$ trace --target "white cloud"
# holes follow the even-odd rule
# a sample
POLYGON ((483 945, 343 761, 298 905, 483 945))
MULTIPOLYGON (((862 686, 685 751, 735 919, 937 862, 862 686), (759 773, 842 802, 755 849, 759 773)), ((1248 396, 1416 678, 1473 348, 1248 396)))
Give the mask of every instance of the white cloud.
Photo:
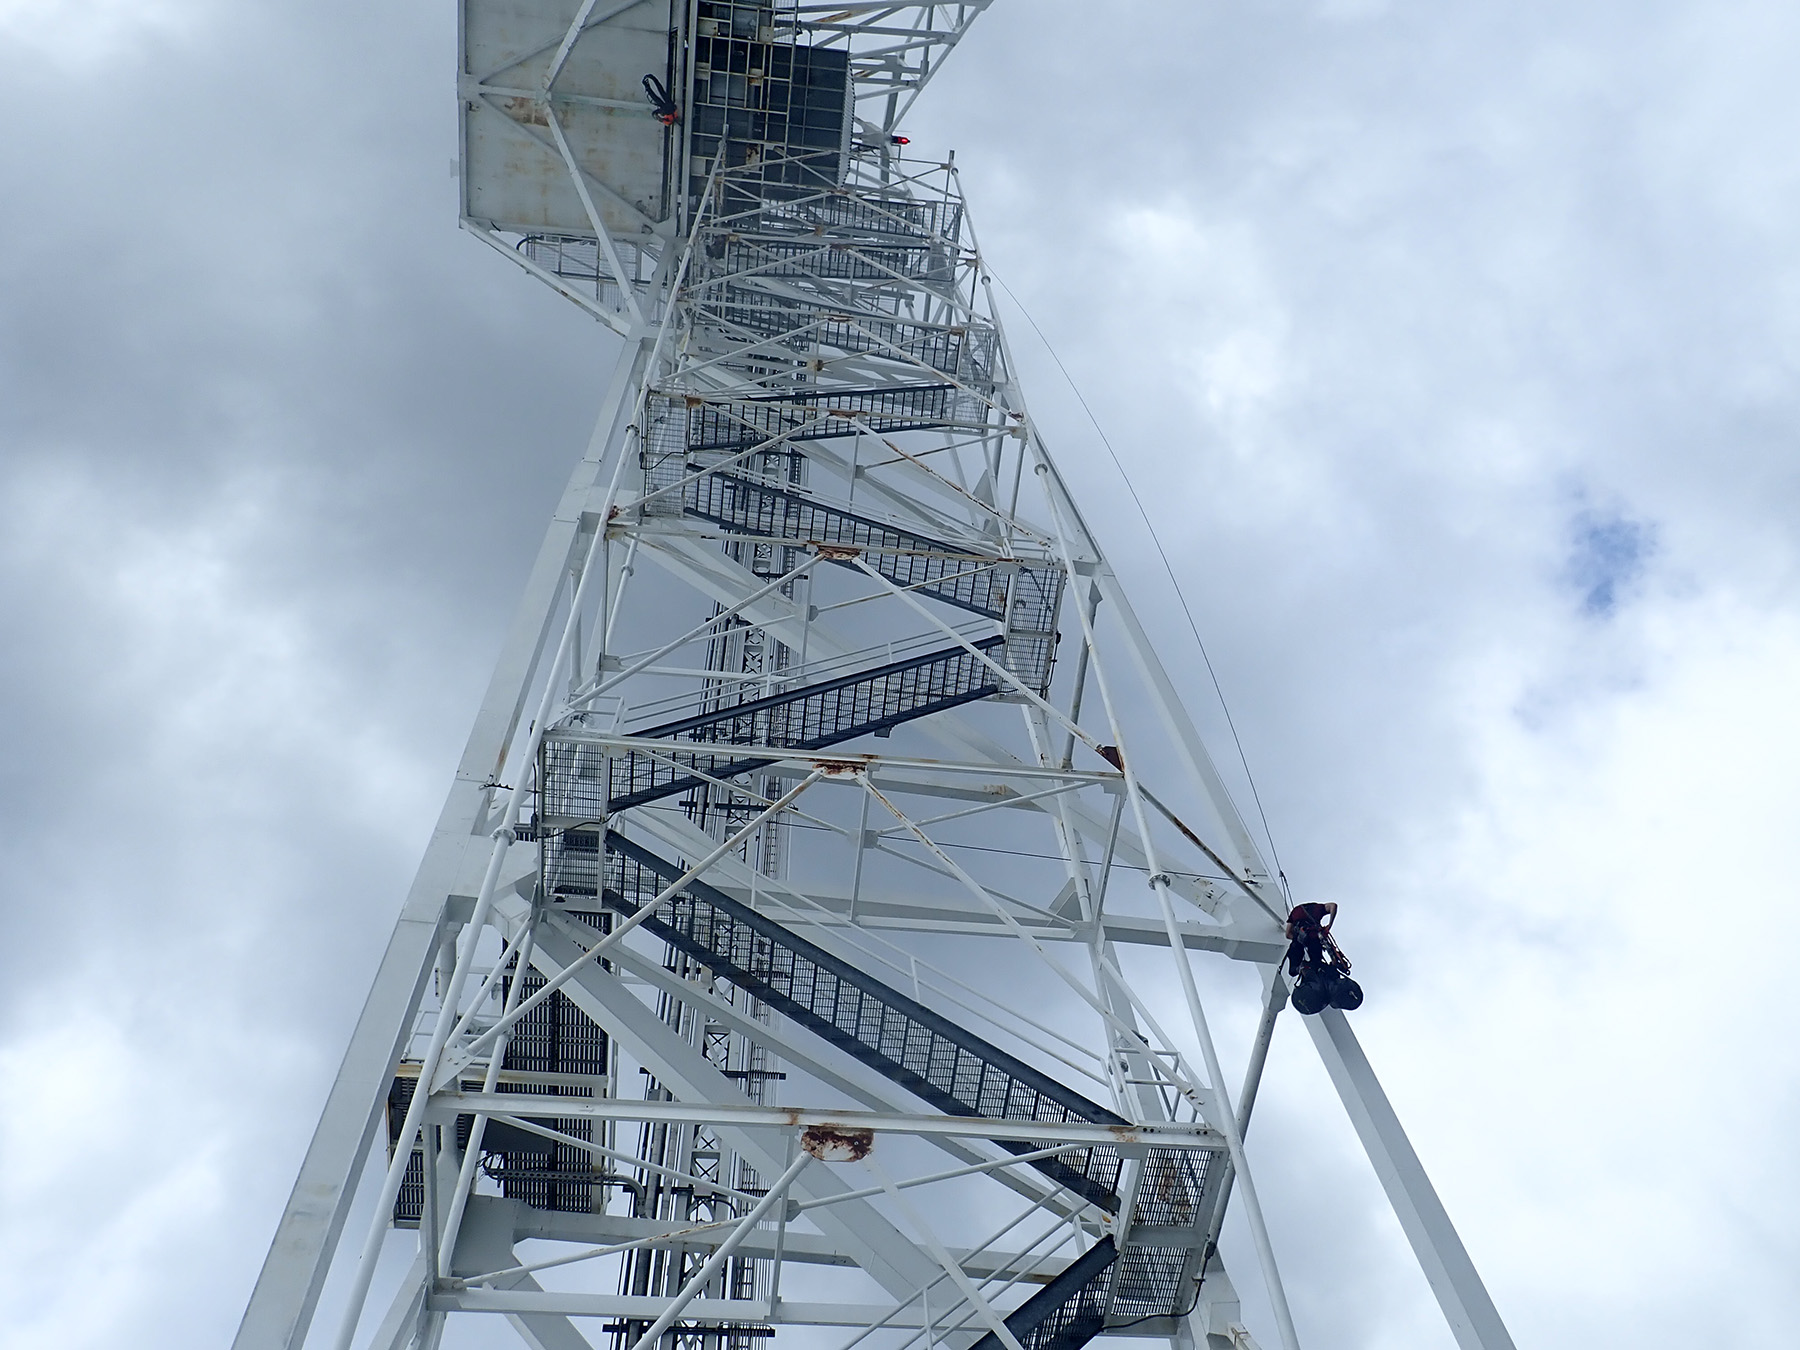
POLYGON ((0 36, 78 75, 165 40, 190 38, 205 24, 213 6, 191 0, 0 0, 0 36))
POLYGON ((0 1185, 7 1213, 32 1219, 8 1226, 0 1243, 0 1283, 12 1342, 100 1347, 128 1342, 142 1307, 166 1305, 172 1239, 178 1238, 193 1259, 209 1254, 205 1232, 217 1225, 231 1196, 220 1162, 233 1127, 223 1084, 195 1080, 194 1056, 207 1051, 222 1072, 251 1058, 255 1047, 246 1039, 222 1052, 187 1041, 179 1020, 143 1019, 140 1010, 95 998, 92 980, 70 980, 43 989, 44 1003, 0 1048, 0 1070, 13 1087, 16 1109, 0 1123, 0 1140, 10 1161, 0 1185))
POLYGON ((1408 1122, 1458 1178, 1464 1204, 1488 1216, 1487 1273, 1506 1292, 1521 1344, 1619 1338, 1640 1345, 1675 1344, 1684 1333, 1669 1326, 1698 1300, 1719 1335, 1735 1344, 1773 1345, 1796 1310, 1792 1284, 1780 1278, 1800 1243, 1786 1200, 1798 1178, 1782 1144, 1800 1077, 1800 1051, 1779 1030, 1787 1001, 1778 934, 1799 897, 1800 847, 1787 824, 1800 806, 1800 724, 1787 695, 1800 675, 1800 623, 1792 612, 1762 612, 1717 596, 1663 605, 1644 620, 1649 657, 1642 684, 1567 710, 1551 727, 1531 726, 1493 706, 1471 724, 1481 779, 1442 834, 1396 865, 1386 882, 1395 903, 1396 940, 1428 956, 1393 1004, 1374 998, 1366 1021, 1408 1122))

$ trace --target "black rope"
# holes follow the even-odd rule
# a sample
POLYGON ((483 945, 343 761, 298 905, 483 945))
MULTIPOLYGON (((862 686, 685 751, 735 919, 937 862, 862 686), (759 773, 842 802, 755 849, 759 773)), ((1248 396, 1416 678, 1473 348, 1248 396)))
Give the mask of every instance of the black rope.
POLYGON ((655 117, 665 125, 673 125, 679 118, 679 109, 663 82, 653 74, 643 75, 642 86, 647 97, 652 104, 655 117))
POLYGON ((1124 465, 1090 406, 1048 338, 1005 281, 990 270, 989 274, 1000 285, 1041 341, 1085 412, 1130 494, 1168 576, 1202 659, 1222 711, 1250 789, 1283 893, 1292 902, 1287 880, 1260 795, 1237 729, 1209 654, 1172 564, 1145 506, 1124 465))

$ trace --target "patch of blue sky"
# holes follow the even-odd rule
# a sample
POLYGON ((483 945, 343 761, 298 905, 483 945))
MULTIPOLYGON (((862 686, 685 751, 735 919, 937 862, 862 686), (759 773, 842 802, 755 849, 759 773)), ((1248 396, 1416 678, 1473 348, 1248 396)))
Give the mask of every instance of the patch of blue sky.
POLYGON ((1587 510, 1580 511, 1571 522, 1570 548, 1563 579, 1579 594, 1582 612, 1597 619, 1610 618, 1637 582, 1641 580, 1658 546, 1656 525, 1652 522, 1634 520, 1614 511, 1587 510))

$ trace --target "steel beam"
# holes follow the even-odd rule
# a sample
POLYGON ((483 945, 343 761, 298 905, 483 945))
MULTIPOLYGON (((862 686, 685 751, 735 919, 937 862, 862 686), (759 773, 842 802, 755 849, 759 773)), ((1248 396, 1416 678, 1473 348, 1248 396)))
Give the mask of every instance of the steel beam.
POLYGON ((634 1101, 615 1098, 538 1097, 526 1094, 492 1094, 447 1090, 432 1094, 431 1108, 442 1116, 474 1111, 489 1115, 543 1116, 690 1124, 713 1124, 751 1129, 793 1130, 811 1128, 932 1136, 1018 1140, 1075 1146, 1103 1144, 1130 1150, 1167 1147, 1215 1150, 1224 1147, 1224 1138, 1209 1126, 1196 1123, 1160 1122, 1114 1125, 924 1114, 830 1110, 808 1107, 765 1107, 703 1101, 634 1101))
POLYGON ((1514 1343, 1342 1011, 1329 1009, 1303 1020, 1461 1350, 1514 1350, 1514 1343))

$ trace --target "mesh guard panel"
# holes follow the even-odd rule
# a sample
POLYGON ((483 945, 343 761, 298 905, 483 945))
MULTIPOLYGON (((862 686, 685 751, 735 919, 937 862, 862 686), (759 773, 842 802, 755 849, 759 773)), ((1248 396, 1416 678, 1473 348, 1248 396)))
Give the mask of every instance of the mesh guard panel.
MULTIPOLYGON (((696 880, 659 906, 643 926, 824 1039, 841 1048, 947 1114, 1008 1119, 1125 1125, 1123 1118, 1058 1083, 1027 1064, 771 920, 696 880)), ((625 914, 637 913, 640 898, 653 897, 684 870, 618 835, 608 835, 606 905, 625 914)), ((1105 1210, 1117 1211, 1121 1154, 1109 1146, 1077 1146, 1031 1166, 1105 1210)), ((1043 1146, 1021 1141, 995 1141, 1010 1152, 1025 1153, 1043 1146)))

